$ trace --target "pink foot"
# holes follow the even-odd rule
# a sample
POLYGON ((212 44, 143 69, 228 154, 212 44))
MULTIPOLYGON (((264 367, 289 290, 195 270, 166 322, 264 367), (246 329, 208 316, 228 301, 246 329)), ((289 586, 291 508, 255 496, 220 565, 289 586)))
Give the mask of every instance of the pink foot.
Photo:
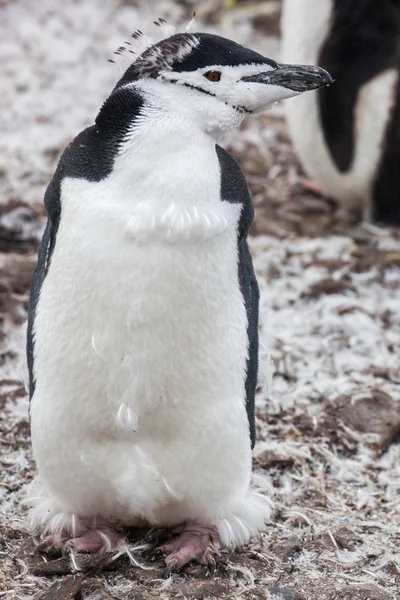
POLYGON ((317 195, 323 196, 324 192, 321 186, 316 180, 308 179, 302 179, 300 182, 303 188, 317 195))
POLYGON ((125 539, 122 533, 117 530, 114 526, 99 518, 82 518, 77 520, 74 527, 75 531, 71 534, 65 529, 46 537, 38 547, 42 549, 54 546, 58 547, 63 546, 69 548, 74 548, 78 551, 91 552, 107 552, 116 550, 125 539))
POLYGON ((164 572, 164 577, 168 578, 172 571, 178 570, 193 560, 196 560, 202 564, 207 565, 214 563, 213 555, 219 550, 219 540, 218 535, 214 527, 212 526, 191 521, 174 530, 178 535, 158 549, 167 554, 165 560, 166 568, 164 572))
POLYGON ((119 532, 112 526, 99 526, 95 529, 90 529, 82 535, 78 537, 70 539, 67 543, 68 546, 73 547, 78 551, 95 552, 99 552, 101 551, 108 552, 116 550, 125 539, 123 534, 119 532))

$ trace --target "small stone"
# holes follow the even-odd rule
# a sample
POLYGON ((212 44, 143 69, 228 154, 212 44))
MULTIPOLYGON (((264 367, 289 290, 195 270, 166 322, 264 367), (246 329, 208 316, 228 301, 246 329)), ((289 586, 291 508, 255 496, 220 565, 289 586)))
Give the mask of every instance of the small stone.
POLYGON ((358 399, 354 402, 348 402, 339 410, 338 415, 339 419, 346 425, 352 429, 365 433, 374 433, 380 435, 379 447, 383 450, 387 449, 395 440, 400 434, 400 414, 398 404, 387 394, 379 390, 372 390, 371 393, 364 398, 358 399))
POLYGON ((61 559, 46 561, 48 562, 39 561, 31 565, 30 566, 30 571, 33 575, 40 576, 66 575, 71 573, 71 567, 69 558, 59 558, 61 559))
POLYGON ((397 268, 400 264, 400 253, 396 251, 377 249, 379 248, 374 248, 369 245, 364 248, 357 248, 357 250, 352 254, 355 259, 352 270, 358 273, 366 272, 373 268, 378 268, 381 272, 389 268, 397 268))
POLYGON ((309 545, 305 546, 307 550, 311 549, 320 553, 327 550, 330 551, 334 550, 336 545, 341 549, 353 551, 364 541, 362 539, 358 534, 343 526, 337 529, 332 528, 329 536, 329 532, 324 532, 316 536, 309 545))
POLYGON ((338 281, 332 278, 326 278, 319 281, 310 286, 307 290, 302 293, 301 297, 306 298, 318 298, 321 296, 325 295, 342 294, 350 291, 353 295, 356 291, 355 287, 349 278, 344 277, 338 281))
POLYGON ((0 252, 9 253, 15 252, 21 254, 25 253, 32 250, 37 250, 39 240, 42 229, 42 223, 35 209, 22 201, 17 199, 11 199, 5 204, 0 205, 0 252))
POLYGON ((283 468, 292 466, 295 461, 292 456, 287 456, 284 452, 280 452, 279 449, 269 449, 259 452, 254 458, 254 463, 257 468, 261 468, 268 469, 274 467, 279 467, 283 468))
POLYGON ((269 587, 268 590, 271 595, 276 597, 279 600, 303 600, 302 595, 295 590, 291 588, 277 587, 269 587))
POLYGON ((342 587, 339 591, 341 600, 390 600, 394 597, 386 592, 380 587, 373 584, 365 584, 367 585, 348 586, 342 587))
POLYGON ((340 396, 334 402, 325 404, 324 411, 319 421, 319 434, 328 437, 335 443, 345 443, 346 449, 352 453, 357 451, 357 437, 351 435, 351 430, 365 434, 376 434, 376 440, 367 443, 381 453, 387 450, 389 446, 400 437, 400 418, 399 403, 386 393, 378 389, 372 389, 354 399, 349 396, 340 396), (348 428, 347 432, 344 428, 348 428))
POLYGON ((362 544, 363 540, 358 534, 343 526, 332 532, 333 536, 337 543, 340 548, 352 551, 356 549, 357 546, 362 544))
POLYGON ((82 589, 83 577, 82 575, 64 577, 61 581, 56 581, 46 592, 40 592, 35 596, 35 600, 74 600, 79 597, 82 589))
POLYGON ((302 543, 300 539, 296 536, 292 536, 273 547, 274 554, 284 562, 288 561, 288 560, 301 552, 302 548, 302 543))

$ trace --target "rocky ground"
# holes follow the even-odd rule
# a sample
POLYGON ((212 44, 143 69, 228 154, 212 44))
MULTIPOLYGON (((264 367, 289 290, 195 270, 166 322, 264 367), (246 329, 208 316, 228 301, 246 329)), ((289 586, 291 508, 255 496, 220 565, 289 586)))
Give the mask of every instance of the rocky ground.
MULTIPOLYGON (((195 565, 168 580, 162 580, 162 561, 151 553, 160 532, 130 531, 132 546, 146 546, 133 554, 139 566, 131 565, 127 556, 77 557, 81 571, 77 572, 70 556, 41 554, 25 529, 20 500, 35 471, 31 455, 23 363, 24 330, 30 277, 43 224, 42 194, 63 148, 78 131, 91 122, 119 73, 106 59, 137 26, 151 32, 151 20, 162 15, 175 22, 186 19, 193 9, 191 2, 153 1, 72 0, 68 3, 1 0, 0 5, 2 59, 0 67, 4 90, 1 97, 0 190, 0 598, 82 599, 179 599, 394 600, 400 596, 400 374, 398 357, 400 349, 400 231, 369 228, 341 216, 332 202, 306 193, 300 185, 302 174, 289 140, 281 108, 246 123, 224 141, 240 161, 248 179, 257 211, 251 246, 262 292, 261 307, 262 366, 257 401, 258 442, 254 454, 254 468, 269 477, 274 488, 275 514, 264 536, 237 553, 222 552, 213 573, 195 565)), ((278 56, 279 2, 229 3, 212 0, 196 3, 203 25, 245 42, 272 56, 278 56)))

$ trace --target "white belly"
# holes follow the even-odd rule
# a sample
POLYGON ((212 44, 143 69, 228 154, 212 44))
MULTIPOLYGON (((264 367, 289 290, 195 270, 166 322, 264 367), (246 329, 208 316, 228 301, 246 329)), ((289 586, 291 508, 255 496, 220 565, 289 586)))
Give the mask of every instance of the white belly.
POLYGON ((247 350, 247 317, 238 281, 236 231, 240 208, 209 195, 205 206, 198 200, 198 219, 192 218, 193 239, 186 239, 179 229, 179 214, 185 214, 179 200, 174 204, 176 235, 160 224, 172 202, 169 194, 155 202, 152 219, 148 215, 138 223, 137 214, 127 202, 109 204, 107 183, 90 183, 80 180, 66 180, 63 185, 61 222, 49 271, 43 285, 35 323, 35 371, 37 382, 31 410, 33 448, 41 479, 62 508, 82 515, 103 514, 128 522, 139 516, 154 522, 175 522, 184 518, 213 518, 246 492, 250 480, 251 460, 244 387, 247 350))

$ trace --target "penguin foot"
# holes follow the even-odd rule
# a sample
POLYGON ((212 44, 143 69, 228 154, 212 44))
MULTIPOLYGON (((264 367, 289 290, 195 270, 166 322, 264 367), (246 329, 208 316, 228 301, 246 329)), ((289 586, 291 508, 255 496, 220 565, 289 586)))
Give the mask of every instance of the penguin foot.
POLYGON ((220 546, 219 538, 216 530, 214 526, 203 524, 196 522, 188 522, 174 530, 178 535, 168 542, 160 547, 159 550, 167 554, 165 561, 166 567, 164 573, 164 578, 168 578, 173 571, 177 571, 190 562, 194 560, 199 562, 204 565, 215 565, 215 561, 213 556, 218 550, 220 546))
POLYGON ((96 552, 102 551, 107 552, 117 550, 120 545, 125 541, 125 536, 111 526, 103 526, 88 531, 76 538, 71 539, 67 542, 67 546, 75 548, 77 551, 96 552))
POLYGON ((46 537, 39 546, 39 550, 55 546, 60 547, 72 548, 78 551, 89 552, 108 552, 116 550, 126 541, 124 535, 114 526, 99 518, 82 518, 76 523, 71 535, 65 527, 57 532, 46 537))
POLYGON ((324 194, 323 190, 321 186, 316 180, 308 179, 302 179, 300 182, 302 186, 304 189, 313 193, 320 196, 323 196, 324 194))

